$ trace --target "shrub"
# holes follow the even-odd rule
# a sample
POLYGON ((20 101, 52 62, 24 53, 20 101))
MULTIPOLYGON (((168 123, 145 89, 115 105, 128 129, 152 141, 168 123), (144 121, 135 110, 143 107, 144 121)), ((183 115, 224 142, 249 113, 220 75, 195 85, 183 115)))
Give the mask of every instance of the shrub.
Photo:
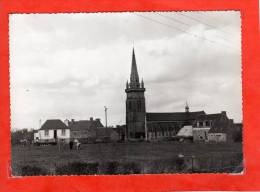
POLYGON ((105 167, 103 171, 103 173, 101 170, 101 174, 118 174, 118 170, 119 164, 117 161, 113 161, 105 163, 105 167))
POLYGON ((97 174, 98 173, 98 169, 99 163, 88 163, 87 166, 87 174, 92 175, 97 174))
POLYGON ((176 161, 175 159, 176 168, 177 172, 179 172, 183 171, 185 165, 185 161, 184 158, 180 157, 177 157, 176 161))
POLYGON ((56 167, 56 174, 61 175, 82 175, 97 174, 98 170, 99 163, 87 163, 77 162, 73 162, 59 167, 56 167))
POLYGON ((130 162, 122 164, 122 171, 121 169, 120 174, 140 174, 141 172, 141 168, 139 164, 133 162, 130 162))
POLYGON ((33 176, 46 175, 48 174, 47 170, 41 167, 26 165, 27 166, 23 166, 21 169, 21 175, 24 176, 33 176))

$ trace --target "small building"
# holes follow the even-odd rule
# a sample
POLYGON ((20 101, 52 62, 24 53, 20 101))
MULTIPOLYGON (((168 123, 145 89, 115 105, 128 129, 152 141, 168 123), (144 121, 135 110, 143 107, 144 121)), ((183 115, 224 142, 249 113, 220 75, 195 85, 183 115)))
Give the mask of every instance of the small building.
POLYGON ((69 142, 70 138, 70 131, 69 127, 64 124, 61 120, 57 119, 49 119, 51 120, 46 120, 45 122, 38 131, 34 132, 34 142, 41 143, 50 143, 54 144, 58 142, 59 141, 65 142, 69 142))
POLYGON ((77 139, 82 143, 91 143, 96 141, 97 135, 97 130, 98 128, 102 128, 104 127, 101 122, 100 119, 95 119, 95 121, 92 117, 88 120, 82 120, 76 121, 72 119, 72 120, 68 122, 69 127, 71 130, 71 138, 73 139, 77 139))

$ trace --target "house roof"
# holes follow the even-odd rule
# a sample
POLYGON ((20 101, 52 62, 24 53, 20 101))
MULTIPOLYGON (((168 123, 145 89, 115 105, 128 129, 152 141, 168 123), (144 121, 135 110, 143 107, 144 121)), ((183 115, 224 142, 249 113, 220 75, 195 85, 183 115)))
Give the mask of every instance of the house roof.
POLYGON ((193 129, 191 125, 187 125, 189 126, 185 126, 183 127, 178 131, 177 136, 189 137, 193 135, 193 129))
POLYGON ((184 121, 188 120, 195 119, 200 115, 202 115, 206 113, 203 111, 198 111, 196 112, 183 112, 165 113, 146 113, 146 120, 149 121, 184 121))
POLYGON ((40 130, 46 130, 61 129, 68 129, 68 128, 61 120, 57 119, 49 119, 51 120, 46 120, 44 124, 41 126, 40 130))
POLYGON ((86 130, 93 129, 100 127, 103 127, 102 123, 98 120, 81 120, 79 121, 75 121, 70 123, 69 126, 70 127, 72 131, 82 131, 86 130))

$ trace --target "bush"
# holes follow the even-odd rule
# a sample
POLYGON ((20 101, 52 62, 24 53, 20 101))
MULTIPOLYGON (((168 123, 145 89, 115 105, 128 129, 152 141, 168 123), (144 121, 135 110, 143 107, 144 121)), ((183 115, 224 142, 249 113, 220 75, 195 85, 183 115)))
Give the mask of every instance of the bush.
POLYGON ((117 161, 110 161, 112 162, 107 162, 106 161, 105 166, 103 170, 101 170, 101 174, 118 174, 118 170, 119 164, 117 161))
POLYGON ((126 163, 122 164, 122 171, 121 169, 120 174, 140 174, 141 172, 141 166, 140 168, 139 164, 132 162, 128 162, 130 163, 126 163))
POLYGON ((99 173, 98 172, 99 163, 88 163, 87 166, 87 174, 92 175, 99 173))
POLYGON ((56 174, 59 175, 90 175, 97 174, 98 170, 99 163, 87 163, 77 162, 73 162, 59 167, 56 167, 56 174))
POLYGON ((180 157, 177 157, 176 161, 175 159, 176 168, 177 172, 179 172, 183 171, 185 165, 185 161, 184 158, 180 157))
POLYGON ((48 174, 47 170, 41 167, 26 165, 27 166, 23 166, 21 169, 21 175, 24 176, 35 176, 44 175, 48 175, 48 174))

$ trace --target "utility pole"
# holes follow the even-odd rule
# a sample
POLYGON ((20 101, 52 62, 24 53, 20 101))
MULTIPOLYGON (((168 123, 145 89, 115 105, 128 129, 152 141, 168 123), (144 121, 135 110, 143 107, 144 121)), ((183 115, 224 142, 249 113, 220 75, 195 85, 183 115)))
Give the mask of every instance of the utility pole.
POLYGON ((105 117, 106 129, 107 127, 107 109, 109 109, 105 106, 104 105, 105 111, 105 117))

